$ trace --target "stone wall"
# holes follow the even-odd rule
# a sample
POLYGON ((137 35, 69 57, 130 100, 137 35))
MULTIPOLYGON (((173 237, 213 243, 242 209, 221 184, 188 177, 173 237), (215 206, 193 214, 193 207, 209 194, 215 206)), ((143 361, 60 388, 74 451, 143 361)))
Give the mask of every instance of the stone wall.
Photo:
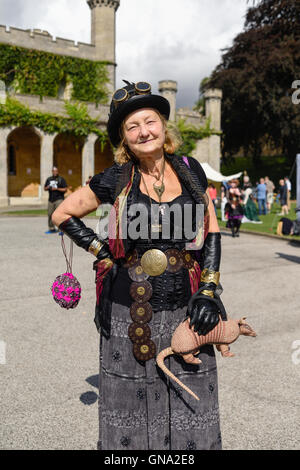
MULTIPOLYGON (((29 107, 33 110, 39 111, 45 113, 52 113, 62 115, 67 117, 68 116, 66 112, 64 104, 64 100, 48 97, 44 97, 41 99, 37 96, 33 95, 15 94, 14 97, 23 104, 29 107)), ((93 119, 99 119, 99 122, 105 125, 108 119, 109 107, 108 105, 101 105, 97 106, 93 103, 85 102, 84 103, 87 107, 89 115, 93 119)))
POLYGON ((55 38, 46 32, 39 32, 35 30, 25 30, 14 27, 9 28, 4 25, 0 25, 0 43, 9 44, 22 47, 39 50, 56 54, 69 56, 92 60, 98 60, 96 53, 96 47, 92 44, 80 43, 82 42, 75 43, 75 41, 61 38, 55 38))
POLYGON ((187 108, 181 108, 177 109, 176 116, 176 121, 179 121, 180 119, 184 119, 186 123, 186 124, 190 124, 196 127, 204 126, 205 122, 205 117, 199 113, 198 112, 186 107, 187 108))

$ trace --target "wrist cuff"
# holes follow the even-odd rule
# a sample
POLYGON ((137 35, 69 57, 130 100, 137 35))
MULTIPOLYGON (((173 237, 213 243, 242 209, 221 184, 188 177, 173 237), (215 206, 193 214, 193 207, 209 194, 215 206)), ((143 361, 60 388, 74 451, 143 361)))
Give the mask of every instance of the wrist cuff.
POLYGON ((103 247, 104 245, 105 244, 101 243, 97 238, 93 240, 89 246, 88 251, 93 254, 93 255, 97 257, 98 254, 103 247))
POLYGON ((209 283, 211 282, 217 285, 219 284, 220 274, 220 272, 210 270, 206 268, 202 271, 200 281, 202 282, 209 283))

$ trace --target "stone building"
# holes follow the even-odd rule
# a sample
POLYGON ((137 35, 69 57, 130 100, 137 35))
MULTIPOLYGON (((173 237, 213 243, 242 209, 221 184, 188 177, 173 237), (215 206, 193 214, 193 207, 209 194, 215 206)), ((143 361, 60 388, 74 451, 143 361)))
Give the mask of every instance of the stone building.
MULTIPOLYGON (((176 109, 177 82, 172 80, 164 80, 159 82, 159 93, 170 101, 171 109, 170 120, 177 121, 182 118, 186 123, 196 127, 204 126, 207 119, 210 118, 210 124, 211 128, 218 132, 221 131, 221 110, 222 90, 216 89, 210 89, 206 91, 204 95, 205 107, 205 112, 203 115, 192 109, 188 108, 180 108, 176 109)), ((218 171, 220 170, 221 147, 221 137, 217 134, 212 134, 211 136, 197 141, 196 148, 193 153, 193 157, 202 163, 206 162, 214 169, 218 171)))
MULTIPOLYGON (((35 126, 6 126, 0 127, 0 206, 29 204, 46 205, 49 194, 43 190, 46 178, 51 175, 52 165, 57 166, 61 175, 65 177, 70 190, 74 190, 84 184, 89 176, 99 172, 113 163, 113 154, 109 143, 103 147, 97 135, 93 133, 84 138, 62 133, 47 133, 35 126)), ((115 16, 121 0, 87 0, 91 13, 91 43, 87 44, 51 36, 48 32, 39 30, 25 30, 0 26, 0 45, 6 44, 49 53, 94 61, 106 61, 109 80, 107 87, 110 96, 115 87, 115 16)), ((72 83, 61 82, 56 98, 20 93, 17 88, 8 92, 22 104, 28 106, 30 110, 66 116, 65 101, 70 100, 72 93, 72 83)), ((202 124, 205 117, 190 110, 182 109, 176 110, 176 101, 177 83, 172 81, 163 81, 159 83, 160 93, 168 98, 171 104, 171 119, 175 120, 181 117, 196 125, 202 124)), ((194 156, 200 160, 209 162, 215 169, 219 170, 220 148, 220 137, 215 135, 198 142, 194 156)), ((206 117, 211 115, 213 129, 220 130, 221 90, 209 90, 206 97, 206 117)), ((85 102, 90 117, 97 120, 100 128, 104 129, 107 122, 109 106, 90 102, 85 102)), ((5 96, 8 90, 0 84, 0 106, 5 103, 5 96)))

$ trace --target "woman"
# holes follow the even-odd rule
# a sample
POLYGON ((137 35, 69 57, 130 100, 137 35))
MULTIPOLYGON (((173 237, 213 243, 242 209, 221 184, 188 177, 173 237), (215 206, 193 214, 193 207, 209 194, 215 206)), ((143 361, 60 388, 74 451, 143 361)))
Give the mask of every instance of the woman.
POLYGON ((226 221, 225 214, 225 208, 226 204, 228 201, 226 194, 227 193, 226 188, 224 185, 225 184, 222 184, 221 189, 221 219, 222 221, 226 221))
POLYGON ((153 95, 149 83, 130 84, 115 92, 110 109, 108 132, 112 144, 116 147, 115 164, 92 178, 88 187, 82 188, 70 196, 53 216, 54 222, 80 246, 96 255, 97 302, 95 322, 101 333, 100 348, 99 401, 99 450, 135 449, 142 450, 168 450, 221 449, 221 439, 219 419, 216 362, 212 345, 202 348, 199 357, 203 363, 198 366, 186 364, 180 357, 167 358, 167 366, 201 397, 199 403, 182 390, 170 383, 156 365, 155 358, 159 351, 170 345, 173 331, 188 315, 192 326, 199 334, 207 334, 219 321, 219 311, 213 298, 218 291, 220 259, 220 235, 213 205, 207 193, 207 180, 200 164, 191 157, 185 162, 174 154, 177 146, 176 141, 167 129, 166 124, 170 110, 169 102, 161 96, 153 95), (185 251, 187 241, 200 245, 201 228, 188 238, 178 235, 175 220, 167 217, 169 209, 176 205, 185 211, 188 206, 193 207, 193 228, 197 204, 204 205, 207 213, 205 229, 209 232, 198 255, 202 269, 201 278, 195 250, 185 251), (79 219, 94 210, 102 203, 114 204, 110 213, 108 243, 101 242, 95 233, 79 219), (135 237, 130 231, 137 219, 130 211, 138 202, 147 221, 139 226, 141 230, 149 229, 146 235, 135 237), (171 228, 170 235, 163 239, 162 228, 165 222, 171 228), (156 217, 151 217, 151 207, 156 217))
POLYGON ((285 183, 284 179, 281 179, 279 182, 279 191, 280 199, 281 211, 280 215, 288 215, 288 191, 287 186, 285 183))
POLYGON ((262 223, 259 219, 258 214, 258 212, 255 204, 253 201, 253 194, 252 185, 248 176, 244 176, 243 197, 244 195, 243 201, 244 215, 247 219, 242 220, 243 222, 262 223))
POLYGON ((228 228, 230 228, 232 232, 232 237, 239 237, 239 232, 244 213, 243 209, 240 203, 240 199, 237 195, 230 194, 229 196, 229 200, 225 207, 225 214, 228 220, 228 228))

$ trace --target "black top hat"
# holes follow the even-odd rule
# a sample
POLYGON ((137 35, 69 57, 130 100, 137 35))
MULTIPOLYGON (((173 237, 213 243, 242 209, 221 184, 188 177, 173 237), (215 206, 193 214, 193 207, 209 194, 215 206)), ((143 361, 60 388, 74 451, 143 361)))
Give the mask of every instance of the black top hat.
POLYGON ((113 146, 117 147, 121 141, 120 131, 121 125, 126 116, 127 116, 132 112, 142 108, 153 108, 157 110, 168 120, 170 113, 170 105, 168 100, 161 96, 151 94, 151 86, 144 82, 134 83, 130 83, 124 80, 127 85, 114 93, 110 108, 110 112, 107 127, 109 137, 113 146))

